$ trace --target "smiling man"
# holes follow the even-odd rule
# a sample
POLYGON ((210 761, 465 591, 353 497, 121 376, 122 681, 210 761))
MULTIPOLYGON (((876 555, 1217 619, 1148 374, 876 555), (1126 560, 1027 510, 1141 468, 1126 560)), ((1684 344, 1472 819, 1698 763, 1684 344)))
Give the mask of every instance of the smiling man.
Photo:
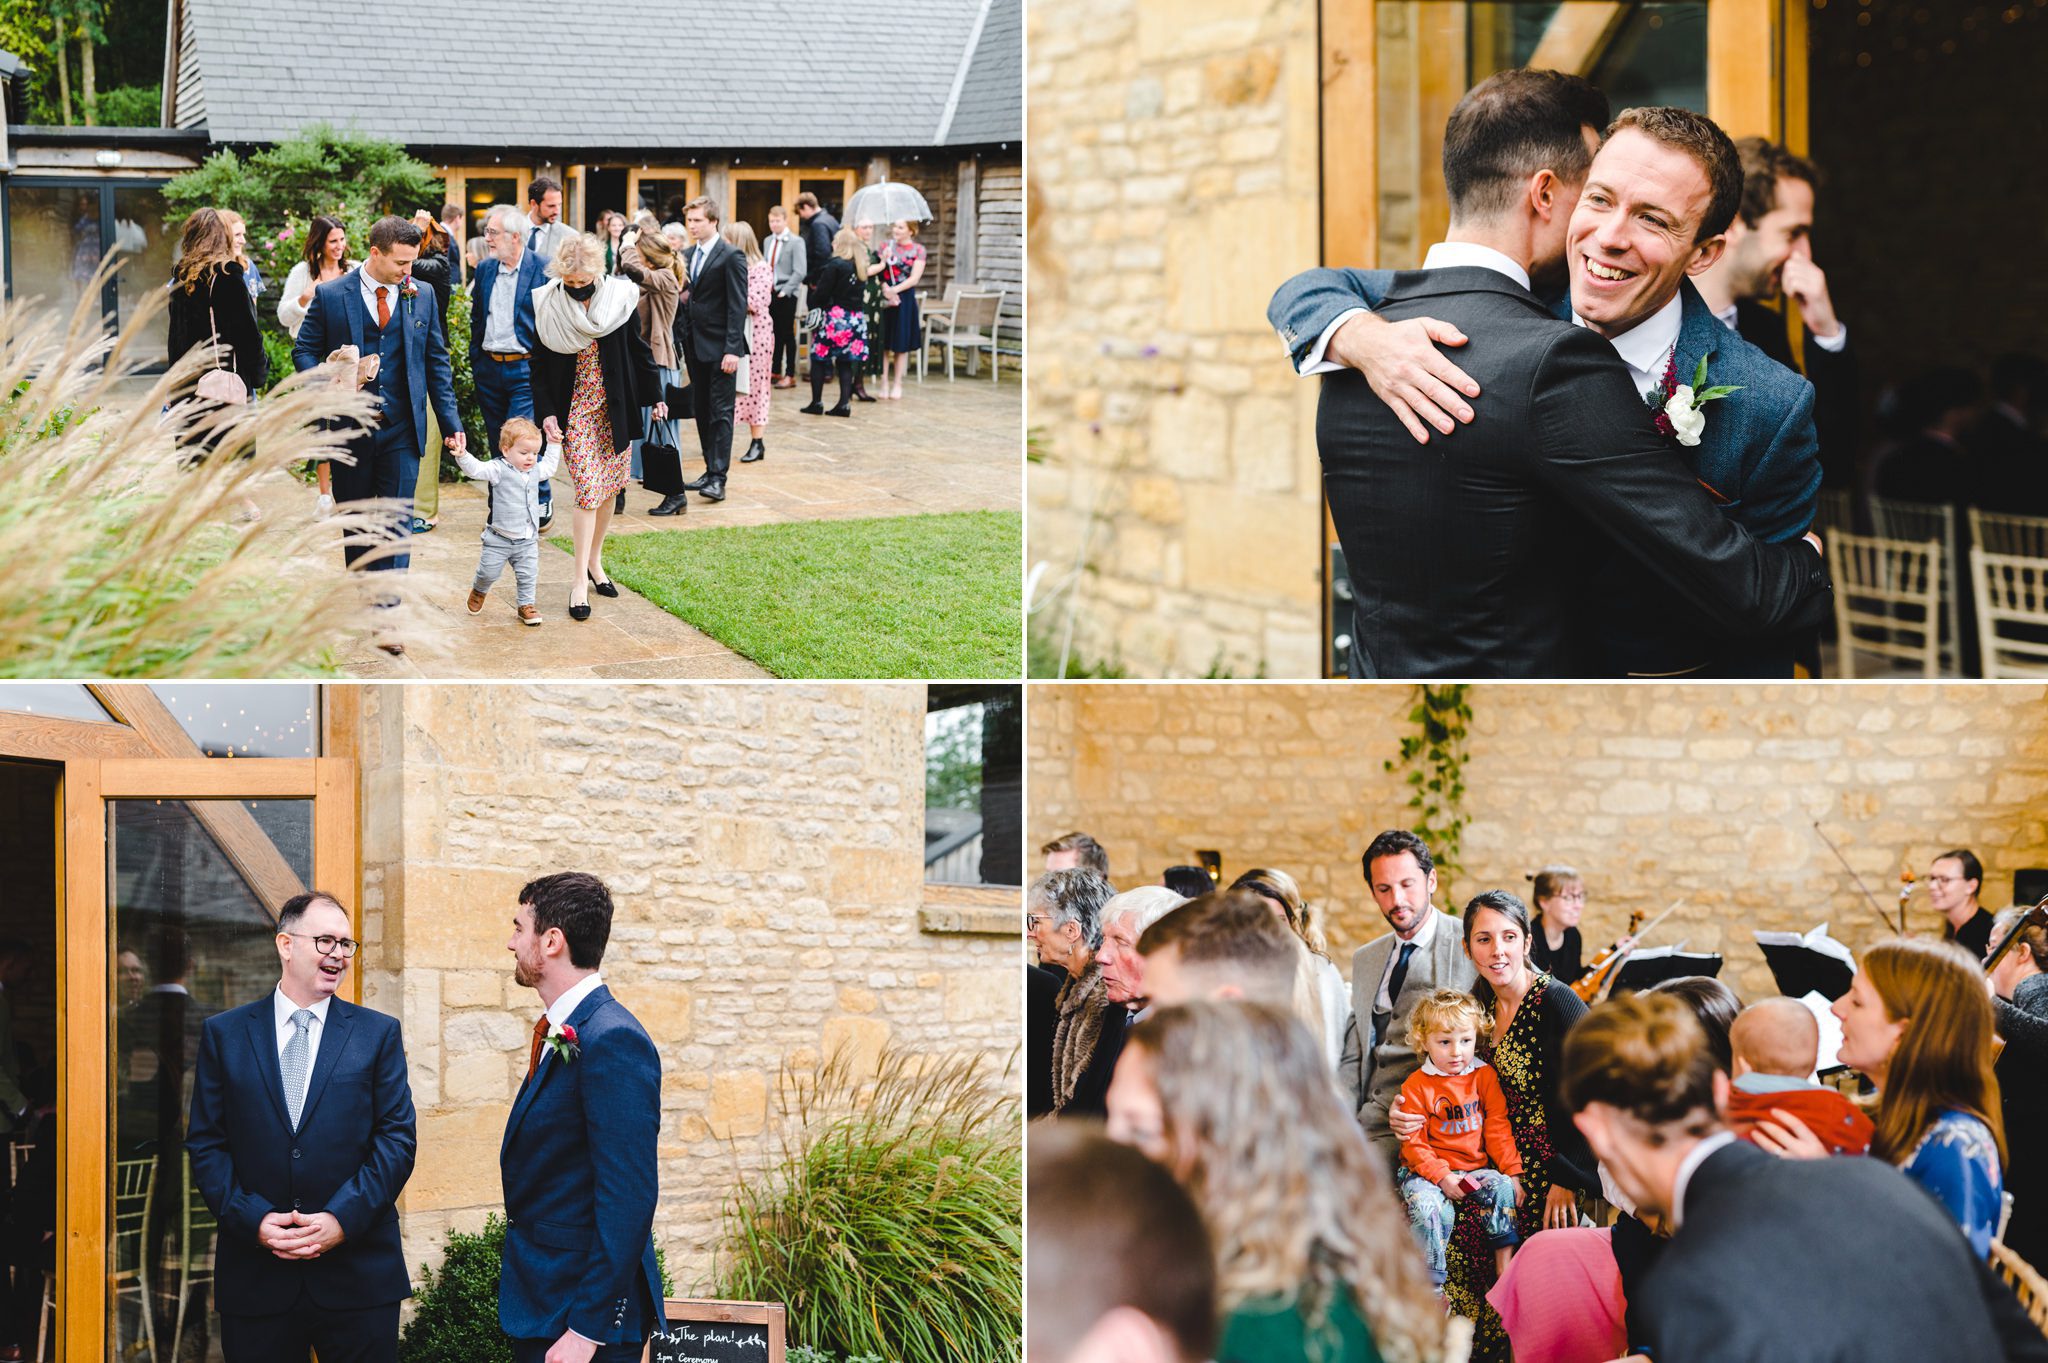
POLYGON ((1384 624, 1418 608, 1464 606, 1448 616, 1483 643, 1440 648, 1466 667, 1362 675, 1577 675, 1790 676, 1796 645, 1787 627, 1820 615, 1743 599, 1716 567, 1772 562, 1714 532, 1697 513, 1715 506, 1747 539, 1782 545, 1800 538, 1812 519, 1820 481, 1810 385, 1725 329, 1688 281, 1718 260, 1742 193, 1742 170, 1734 146, 1712 121, 1684 109, 1634 108, 1613 121, 1585 171, 1576 139, 1526 146, 1540 104, 1488 118, 1487 108, 1525 85, 1574 81, 1550 72, 1512 71, 1490 77, 1462 100, 1445 132, 1445 179, 1453 201, 1452 230, 1416 274, 1319 268, 1294 277, 1277 292, 1268 313, 1302 374, 1329 373, 1318 430, 1331 502, 1359 600, 1355 655, 1389 652, 1384 624), (1497 307, 1456 317, 1476 280, 1451 277, 1470 265, 1493 269, 1528 295, 1559 279, 1569 286, 1554 315, 1606 338, 1631 383, 1623 389, 1528 347, 1519 316, 1497 307), (1421 582, 1470 580, 1471 602, 1388 599, 1415 591, 1406 573, 1375 582, 1383 525, 1346 537, 1347 519, 1389 507, 1388 487, 1420 478, 1448 484, 1426 501, 1447 567, 1421 582), (1508 507, 1495 469, 1502 438, 1539 456, 1533 478, 1567 503, 1566 524, 1578 517, 1604 533, 1597 545, 1556 542, 1518 556, 1502 524, 1508 507), (1417 442, 1474 421, 1471 433, 1431 460, 1380 443, 1386 422, 1355 400, 1367 387, 1417 442), (1468 366, 1488 369, 1486 390, 1435 347, 1464 345, 1469 334, 1488 344, 1469 351, 1468 366), (1514 169, 1506 205, 1473 187, 1514 169), (1550 409, 1556 383, 1580 385, 1571 415, 1550 409), (1680 458, 1692 488, 1673 487, 1657 446, 1680 458), (1662 440, 1647 445, 1630 440, 1636 420, 1653 420, 1662 440), (1549 611, 1545 638, 1531 639, 1532 613, 1549 611), (1361 467, 1360 444, 1394 468, 1361 467), (1576 633, 1584 653, 1556 640, 1576 633), (1519 635, 1521 654, 1499 646, 1519 635))

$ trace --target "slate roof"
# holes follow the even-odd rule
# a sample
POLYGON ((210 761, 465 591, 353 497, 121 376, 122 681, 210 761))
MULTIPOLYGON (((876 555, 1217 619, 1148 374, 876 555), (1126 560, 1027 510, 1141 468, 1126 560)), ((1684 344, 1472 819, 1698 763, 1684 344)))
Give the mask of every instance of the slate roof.
POLYGON ((1019 77, 1023 64, 1022 0, 990 0, 948 128, 943 129, 942 144, 952 146, 1020 141, 1023 122, 1022 84, 1019 77))
POLYGON ((684 0, 656 24, 645 7, 569 0, 495 0, 479 21, 393 27, 321 18, 311 5, 262 0, 187 0, 179 7, 196 43, 206 128, 214 143, 281 141, 311 122, 324 121, 414 147, 600 148, 623 151, 937 146, 950 103, 957 110, 944 145, 1021 140, 1021 49, 1015 0, 925 0, 910 11, 844 11, 809 0, 749 0, 743 5, 684 0), (987 53, 967 50, 985 7, 1010 11, 1009 22, 979 25, 993 47, 987 53))

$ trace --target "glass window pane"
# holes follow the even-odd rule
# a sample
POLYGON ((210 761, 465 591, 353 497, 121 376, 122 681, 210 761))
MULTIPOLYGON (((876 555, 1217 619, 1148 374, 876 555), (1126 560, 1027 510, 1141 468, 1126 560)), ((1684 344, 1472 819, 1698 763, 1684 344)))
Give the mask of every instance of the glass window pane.
POLYGON ((663 224, 682 221, 684 206, 693 195, 688 179, 663 179, 642 177, 638 182, 636 211, 643 210, 654 213, 663 224))
MULTIPOLYGON (((124 262, 116 281, 119 325, 125 332, 134 309, 153 291, 162 290, 173 269, 176 226, 166 223, 166 207, 158 186, 114 188, 115 247, 124 262)), ((148 325, 147 335, 134 340, 136 358, 149 366, 162 366, 168 362, 168 311, 159 308, 148 325)))
POLYGON ((191 1182, 183 1145, 199 1036, 206 1017, 264 996, 279 979, 272 914, 312 880, 313 801, 306 799, 246 801, 136 800, 108 801, 109 914, 117 987, 112 1003, 109 1112, 111 1129, 109 1265, 112 1356, 125 1357, 143 1334, 146 1311, 159 1358, 205 1358, 219 1333, 208 1306, 215 1219, 191 1182), (181 1300, 185 1303, 184 1333, 173 1348, 181 1300))
POLYGON ((932 883, 1021 885, 1021 710, 1018 688, 935 688, 926 721, 926 771, 925 880, 932 883))
POLYGON ((816 195, 821 208, 846 225, 843 219, 843 210, 846 193, 845 182, 842 177, 835 176, 827 178, 804 178, 799 180, 799 192, 807 191, 816 195))
POLYGON ((1591 75, 1592 82, 1607 94, 1614 113, 1637 107, 1664 106, 1681 107, 1705 114, 1707 107, 1707 5, 1701 0, 1686 3, 1660 3, 1637 6, 1619 27, 1591 75))
POLYGON ((189 683, 181 684, 152 684, 151 688, 208 757, 305 758, 319 756, 319 698, 317 685, 288 683, 237 684, 233 683, 189 683))
POLYGON ((97 185, 76 186, 13 186, 7 187, 9 247, 13 296, 21 300, 37 299, 68 317, 84 295, 101 258, 100 192, 97 185))
POLYGON ((85 721, 114 722, 83 684, 10 682, 0 686, 0 710, 85 721))
MULTIPOLYGON (((474 238, 483 236, 484 216, 491 207, 501 204, 510 205, 524 212, 524 206, 519 198, 517 178, 511 177, 482 177, 471 175, 465 180, 466 217, 469 237, 474 238)), ((352 243, 352 253, 367 249, 365 245, 352 243)))

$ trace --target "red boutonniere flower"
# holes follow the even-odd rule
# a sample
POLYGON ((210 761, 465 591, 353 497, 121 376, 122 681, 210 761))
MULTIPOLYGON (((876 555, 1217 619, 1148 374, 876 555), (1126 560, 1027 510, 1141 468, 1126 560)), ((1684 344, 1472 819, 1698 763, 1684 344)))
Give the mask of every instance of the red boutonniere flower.
POLYGON ((415 299, 418 295, 418 291, 412 276, 408 273, 402 279, 400 287, 400 297, 404 299, 415 299))
POLYGON ((572 1063, 581 1051, 575 1027, 565 1024, 552 1028, 544 1044, 565 1064, 572 1063))

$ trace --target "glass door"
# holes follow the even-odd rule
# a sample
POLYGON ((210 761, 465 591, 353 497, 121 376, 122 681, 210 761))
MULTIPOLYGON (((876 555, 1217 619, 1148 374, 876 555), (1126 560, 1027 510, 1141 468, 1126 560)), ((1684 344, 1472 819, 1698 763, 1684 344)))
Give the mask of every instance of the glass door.
POLYGON ((71 1145, 62 1158, 61 1357, 204 1359, 219 1353, 210 1309, 213 1219, 192 1185, 182 1141, 198 1041, 205 1018, 263 995, 278 978, 273 925, 283 901, 314 886, 328 889, 356 911, 358 866, 354 762, 329 758, 80 758, 64 762, 62 792, 64 851, 63 1107, 71 1145))
MULTIPOLYGON (((5 186, 8 296, 39 299, 67 315, 91 292, 93 277, 107 251, 115 252, 123 267, 99 289, 99 301, 110 329, 124 326, 141 299, 170 280, 176 224, 166 221, 166 208, 160 192, 163 181, 63 179, 13 178, 5 186)), ((136 355, 148 368, 160 369, 166 364, 168 315, 159 309, 145 336, 138 338, 136 355)))

